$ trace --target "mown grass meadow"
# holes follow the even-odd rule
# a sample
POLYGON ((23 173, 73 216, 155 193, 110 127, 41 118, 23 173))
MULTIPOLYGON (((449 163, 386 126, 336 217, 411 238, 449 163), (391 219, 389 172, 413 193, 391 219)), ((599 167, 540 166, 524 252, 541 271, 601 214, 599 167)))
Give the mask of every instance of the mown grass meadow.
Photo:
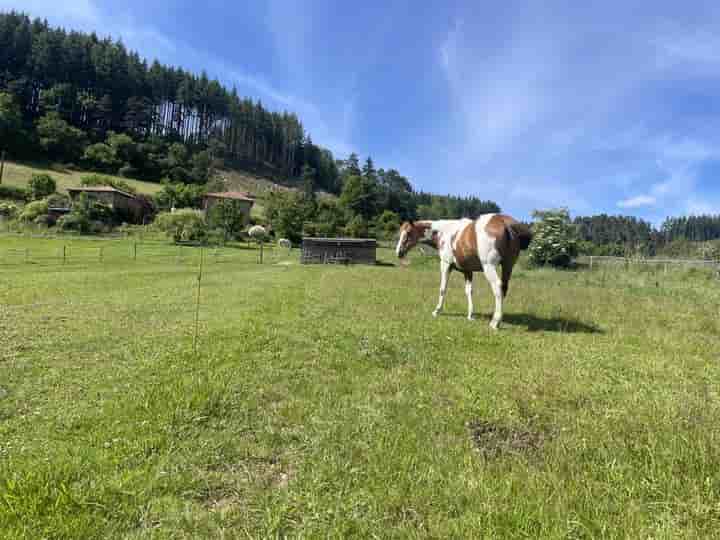
POLYGON ((453 275, 444 317, 431 318, 439 283, 436 263, 418 257, 408 266, 346 267, 298 265, 298 254, 271 253, 260 266, 254 250, 238 248, 204 253, 197 353, 194 348, 199 249, 157 245, 141 246, 147 256, 133 259, 131 241, 105 241, 103 261, 97 258, 96 241, 75 239, 65 266, 56 259, 64 240, 6 237, 0 240, 0 536, 6 538, 261 538, 265 537, 408 538, 710 538, 720 530, 719 323, 720 286, 709 272, 599 269, 573 272, 519 269, 512 280, 503 329, 495 334, 486 327, 493 300, 482 278, 476 282, 477 322, 466 322, 462 279, 453 275), (9 250, 37 252, 37 260, 9 259, 9 250))

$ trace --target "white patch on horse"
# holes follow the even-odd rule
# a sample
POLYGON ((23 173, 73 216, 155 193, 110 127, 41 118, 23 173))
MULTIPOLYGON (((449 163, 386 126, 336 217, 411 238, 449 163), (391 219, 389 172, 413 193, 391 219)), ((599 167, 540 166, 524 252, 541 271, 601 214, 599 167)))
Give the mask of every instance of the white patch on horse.
POLYGON ((407 237, 407 233, 406 231, 402 231, 399 238, 398 242, 396 246, 396 255, 399 257, 403 256, 402 255, 402 249, 405 243, 407 237))

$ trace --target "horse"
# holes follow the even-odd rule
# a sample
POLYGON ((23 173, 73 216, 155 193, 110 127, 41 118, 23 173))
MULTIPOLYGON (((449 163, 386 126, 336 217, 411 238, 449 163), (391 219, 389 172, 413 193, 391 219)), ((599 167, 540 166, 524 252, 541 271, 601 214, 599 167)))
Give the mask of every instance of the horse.
POLYGON ((448 284, 449 274, 453 269, 463 273, 465 280, 465 291, 468 303, 468 319, 473 320, 472 282, 474 272, 483 272, 493 292, 495 299, 495 309, 490 324, 491 329, 497 330, 502 320, 503 299, 507 295, 513 268, 521 251, 527 249, 533 236, 528 226, 507 215, 492 213, 481 215, 476 221, 471 219, 404 222, 400 228, 396 252, 398 258, 403 258, 411 248, 421 242, 430 244, 437 250, 440 258, 441 279, 439 301, 432 314, 435 318, 442 311, 448 284), (501 267, 500 274, 497 267, 501 267))

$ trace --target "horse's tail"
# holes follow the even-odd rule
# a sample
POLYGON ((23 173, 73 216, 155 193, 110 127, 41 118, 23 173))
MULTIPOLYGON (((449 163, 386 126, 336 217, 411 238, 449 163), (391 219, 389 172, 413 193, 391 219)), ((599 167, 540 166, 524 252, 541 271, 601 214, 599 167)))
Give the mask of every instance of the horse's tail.
POLYGON ((521 250, 525 250, 528 248, 533 236, 533 234, 528 225, 518 222, 506 224, 506 231, 510 237, 517 238, 521 250))

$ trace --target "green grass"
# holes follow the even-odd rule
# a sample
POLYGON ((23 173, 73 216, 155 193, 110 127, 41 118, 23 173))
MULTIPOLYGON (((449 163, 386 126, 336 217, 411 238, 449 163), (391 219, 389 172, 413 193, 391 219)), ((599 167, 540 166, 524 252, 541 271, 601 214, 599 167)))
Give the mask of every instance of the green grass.
POLYGON ((94 258, 102 240, 73 240, 65 266, 56 261, 62 242, 0 236, 0 536, 7 538, 233 538, 237 537, 480 538, 708 538, 720 531, 719 324, 720 286, 708 273, 599 270, 591 272, 517 271, 510 288, 504 328, 495 334, 487 328, 492 299, 482 278, 476 282, 477 322, 466 322, 462 279, 454 274, 444 317, 431 319, 439 282, 436 263, 415 259, 410 266, 347 267, 302 266, 276 252, 258 266, 253 250, 224 249, 217 258, 206 253, 202 282, 198 355, 193 353, 198 251, 189 248, 178 260, 175 246, 142 243, 137 261, 132 260, 130 242, 106 241, 104 262, 94 258), (27 249, 36 254, 27 264, 7 250, 27 249))
MULTIPOLYGON (((44 173, 48 174, 55 179, 57 186, 59 192, 65 192, 68 187, 76 187, 80 185, 82 177, 91 173, 84 171, 72 171, 59 167, 50 168, 47 166, 36 164, 23 164, 15 162, 6 162, 2 182, 5 184, 23 187, 27 186, 33 174, 39 174, 44 173)), ((110 175, 103 175, 109 177, 118 179, 137 189, 139 193, 153 194, 160 190, 162 186, 158 183, 148 182, 117 177, 110 175)))

